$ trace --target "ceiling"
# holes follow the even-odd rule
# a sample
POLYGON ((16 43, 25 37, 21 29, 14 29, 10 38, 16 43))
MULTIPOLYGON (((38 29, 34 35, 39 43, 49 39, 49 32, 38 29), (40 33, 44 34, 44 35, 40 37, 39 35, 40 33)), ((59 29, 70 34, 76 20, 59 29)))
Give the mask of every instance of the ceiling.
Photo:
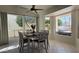
MULTIPOLYGON (((35 9, 44 9, 42 10, 38 10, 36 11, 40 14, 47 14, 52 13, 61 9, 68 7, 70 5, 35 5, 35 9)), ((33 14, 37 15, 35 11, 31 11, 30 9, 32 8, 32 5, 18 5, 18 7, 21 7, 19 8, 24 9, 26 14, 33 14)))
MULTIPOLYGON (((53 6, 55 5, 35 5, 35 8, 38 9, 44 9, 42 10, 38 10, 37 12, 41 13, 46 10, 52 7, 53 6)), ((30 11, 30 10, 32 7, 32 5, 21 5, 18 7, 25 8, 30 11)), ((27 10, 27 12, 28 12, 28 11, 27 10)))
MULTIPOLYGON (((44 10, 49 8, 53 6, 54 5, 35 5, 35 8, 38 9, 44 9, 44 10)), ((28 9, 32 8, 32 5, 20 5, 20 7, 28 8, 28 9)))
POLYGON ((51 15, 56 16, 68 13, 72 11, 73 10, 73 6, 69 6, 71 7, 67 7, 63 9, 57 11, 49 14, 46 16, 53 16, 51 15))

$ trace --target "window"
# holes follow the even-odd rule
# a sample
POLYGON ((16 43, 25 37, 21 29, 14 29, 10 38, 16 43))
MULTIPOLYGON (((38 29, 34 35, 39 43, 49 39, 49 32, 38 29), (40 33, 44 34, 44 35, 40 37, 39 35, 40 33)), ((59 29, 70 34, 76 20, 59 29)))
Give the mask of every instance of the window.
POLYGON ((71 13, 67 13, 69 14, 60 15, 56 17, 56 32, 59 34, 67 35, 71 35, 72 31, 71 30, 71 13))
POLYGON ((50 30, 50 17, 45 17, 45 30, 50 30))
MULTIPOLYGON (((24 25, 26 30, 31 30, 31 25, 35 25, 36 26, 36 17, 30 16, 24 16, 25 20, 24 21, 24 25)), ((36 27, 35 29, 36 32, 36 27)))

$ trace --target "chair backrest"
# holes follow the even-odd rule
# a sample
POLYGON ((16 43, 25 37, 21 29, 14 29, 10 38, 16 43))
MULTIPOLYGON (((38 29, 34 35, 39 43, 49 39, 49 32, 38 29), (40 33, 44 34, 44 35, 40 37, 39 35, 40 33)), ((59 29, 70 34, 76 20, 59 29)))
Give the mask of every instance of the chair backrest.
POLYGON ((49 32, 47 30, 45 33, 44 31, 45 37, 47 40, 48 38, 49 32))
POLYGON ((19 33, 19 39, 23 39, 23 34, 21 32, 17 32, 19 33))
POLYGON ((39 32, 40 39, 44 39, 44 33, 43 32, 39 32))
POLYGON ((43 30, 40 32, 43 32, 44 38, 47 39, 48 39, 49 31, 47 30, 43 30))
POLYGON ((19 34, 19 44, 22 44, 23 42, 23 36, 22 32, 18 32, 19 34))
POLYGON ((40 40, 43 40, 48 39, 48 33, 46 32, 38 32, 38 38, 39 36, 40 40))

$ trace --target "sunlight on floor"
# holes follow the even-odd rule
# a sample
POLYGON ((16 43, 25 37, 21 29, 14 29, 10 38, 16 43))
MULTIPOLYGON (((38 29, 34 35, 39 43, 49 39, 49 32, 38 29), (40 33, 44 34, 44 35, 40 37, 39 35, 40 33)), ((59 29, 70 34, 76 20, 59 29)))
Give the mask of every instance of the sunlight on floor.
POLYGON ((17 46, 9 46, 2 49, 0 49, 0 52, 2 52, 10 50, 17 48, 18 48, 18 44, 17 46))

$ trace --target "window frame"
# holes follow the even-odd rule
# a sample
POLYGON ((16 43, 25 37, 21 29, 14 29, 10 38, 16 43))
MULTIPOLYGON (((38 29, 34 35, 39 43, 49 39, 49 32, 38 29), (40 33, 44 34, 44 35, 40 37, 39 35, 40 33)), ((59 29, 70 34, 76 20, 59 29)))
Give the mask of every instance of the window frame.
MULTIPOLYGON (((62 31, 57 31, 57 27, 58 23, 56 18, 56 33, 60 35, 63 35, 72 36, 72 29, 70 33, 62 31)), ((71 12, 66 12, 68 13, 65 13, 55 16, 56 17, 54 18, 59 17, 69 14, 71 15, 71 12)), ((71 17, 71 30, 72 28, 72 15, 71 17)))

